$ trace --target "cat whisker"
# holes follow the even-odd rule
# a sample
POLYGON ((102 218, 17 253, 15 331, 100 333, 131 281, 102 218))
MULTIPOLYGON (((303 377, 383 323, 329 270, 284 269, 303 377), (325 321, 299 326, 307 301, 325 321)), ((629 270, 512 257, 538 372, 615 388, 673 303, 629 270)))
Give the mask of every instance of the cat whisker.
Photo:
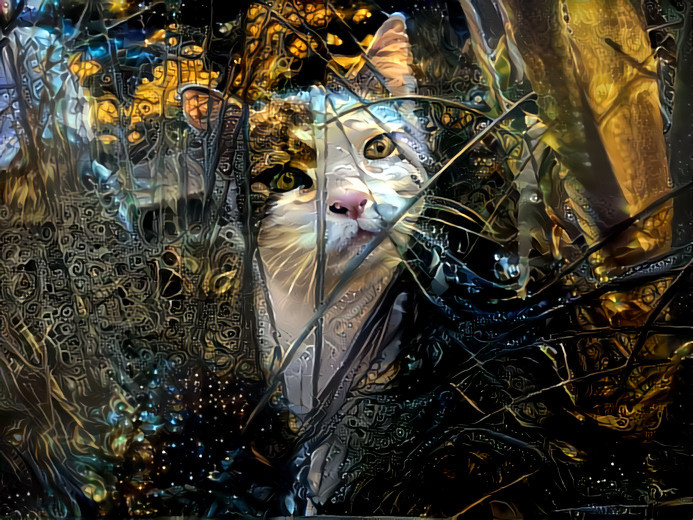
POLYGON ((428 194, 424 194, 423 198, 427 203, 427 207, 443 211, 446 211, 481 225, 485 226, 489 226, 489 222, 485 219, 476 211, 452 199, 428 194), (450 208, 448 205, 454 206, 450 208))
MULTIPOLYGON (((424 215, 421 215, 418 220, 425 220, 440 223, 450 227, 464 231, 479 238, 501 245, 507 242, 511 242, 514 237, 501 239, 499 238, 493 237, 457 224, 453 223, 441 218, 424 215)), ((417 223, 413 223, 413 227, 418 231, 419 230, 423 231, 423 228, 416 228, 417 223)))
POLYGON ((266 258, 265 259, 265 263, 268 264, 272 263, 274 261, 279 258, 279 259, 284 256, 283 255, 289 251, 290 251, 291 245, 291 243, 284 247, 284 248, 277 251, 274 251, 272 255, 266 258))
POLYGON ((288 290, 288 294, 291 295, 302 274, 304 274, 304 270, 306 270, 309 264, 313 263, 313 272, 310 277, 312 281, 315 277, 317 267, 317 263, 313 257, 313 255, 307 255, 300 264, 295 270, 295 274, 291 282, 288 290))
POLYGON ((278 252, 272 256, 270 260, 266 262, 267 268, 275 273, 286 265, 287 262, 293 259, 293 255, 285 254, 291 247, 288 247, 283 250, 278 252), (279 265, 275 267, 276 262, 283 259, 279 265))
MULTIPOLYGON (((294 242, 289 240, 283 248, 275 251, 273 253, 270 257, 267 258, 265 263, 268 265, 278 259, 286 258, 287 254, 295 251, 296 245, 294 242)), ((282 241, 283 237, 271 237, 273 243, 277 243, 282 241)), ((291 258, 290 253, 287 258, 291 258)))
MULTIPOLYGON (((311 260, 312 264, 312 272, 309 278, 309 282, 308 287, 307 294, 315 294, 316 290, 316 286, 318 278, 317 274, 318 268, 318 262, 314 254, 311 260)), ((324 275, 324 265, 323 267, 323 277, 324 275)))

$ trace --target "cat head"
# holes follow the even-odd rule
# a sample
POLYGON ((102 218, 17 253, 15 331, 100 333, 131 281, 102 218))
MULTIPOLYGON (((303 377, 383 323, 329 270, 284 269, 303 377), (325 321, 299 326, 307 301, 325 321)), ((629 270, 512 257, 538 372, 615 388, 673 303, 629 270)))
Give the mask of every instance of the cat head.
POLYGON ((377 32, 359 67, 355 67, 343 78, 335 78, 325 86, 276 96, 251 111, 250 121, 251 177, 269 192, 267 211, 262 221, 258 243, 268 277, 275 307, 297 300, 311 304, 317 270, 317 233, 324 218, 325 287, 328 292, 344 273, 346 264, 384 228, 392 227, 389 237, 372 252, 356 274, 357 284, 391 273, 400 260, 398 250, 407 244, 412 222, 420 212, 421 202, 405 212, 427 177, 423 166, 429 153, 411 101, 390 98, 414 94, 416 85, 411 68, 412 59, 404 18, 397 14, 387 19, 377 32))

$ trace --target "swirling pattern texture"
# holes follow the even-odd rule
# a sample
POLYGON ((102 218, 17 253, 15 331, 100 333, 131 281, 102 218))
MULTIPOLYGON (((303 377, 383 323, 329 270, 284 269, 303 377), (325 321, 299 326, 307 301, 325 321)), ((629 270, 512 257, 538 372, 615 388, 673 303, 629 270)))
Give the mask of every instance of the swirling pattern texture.
POLYGON ((322 515, 520 519, 691 518, 691 403, 693 212, 691 208, 692 8, 687 2, 672 0, 432 0, 428 2, 288 0, 267 2, 84 0, 27 3, 8 0, 0 8, 0 516, 10 518, 276 517, 322 515), (281 332, 258 240, 273 189, 267 172, 288 158, 331 164, 300 135, 317 124, 295 99, 313 87, 370 92, 359 103, 404 103, 417 122, 407 144, 421 163, 421 210, 408 223, 408 243, 397 242, 398 265, 370 286, 318 300, 304 337, 289 343, 281 332), (417 93, 397 97, 366 53, 384 22, 397 10, 405 20, 417 93), (317 360, 332 371, 323 386, 305 383, 317 360), (301 387, 306 405, 299 411, 291 389, 301 387))

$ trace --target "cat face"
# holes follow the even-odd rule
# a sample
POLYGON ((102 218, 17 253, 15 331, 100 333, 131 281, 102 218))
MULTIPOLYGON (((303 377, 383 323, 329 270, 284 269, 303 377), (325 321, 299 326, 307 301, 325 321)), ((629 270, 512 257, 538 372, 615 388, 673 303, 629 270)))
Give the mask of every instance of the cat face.
POLYGON ((264 177, 271 190, 267 214, 263 220, 259 238, 260 251, 271 279, 285 280, 287 291, 303 290, 315 276, 315 264, 319 219, 324 218, 327 287, 332 286, 343 273, 344 265, 382 229, 396 224, 390 234, 391 240, 384 241, 369 258, 363 269, 372 269, 376 263, 391 268, 398 258, 396 246, 405 246, 408 237, 407 227, 417 210, 400 219, 411 198, 418 194, 424 175, 420 157, 424 147, 411 108, 391 103, 373 104, 364 109, 362 100, 347 90, 329 91, 315 88, 308 92, 275 101, 281 105, 292 104, 294 112, 303 112, 314 123, 295 125, 289 129, 289 138, 301 142, 305 148, 314 151, 307 161, 290 158, 288 162, 269 169, 271 178, 264 177), (319 174, 324 178, 324 193, 319 194, 319 174))
MULTIPOLYGON (((258 243, 269 282, 275 308, 293 304, 296 300, 312 304, 318 265, 318 231, 324 221, 325 290, 333 288, 344 274, 346 264, 384 228, 392 228, 388 237, 368 257, 355 273, 352 286, 384 281, 400 261, 398 250, 407 244, 412 223, 420 212, 421 204, 417 203, 405 213, 411 198, 417 195, 425 178, 422 159, 427 154, 423 133, 418 126, 412 103, 388 100, 368 84, 368 75, 351 74, 355 84, 338 84, 277 97, 251 113, 251 144, 268 143, 254 173, 254 177, 269 187, 268 209, 261 225, 258 243)), ((376 35, 367 54, 370 62, 391 93, 402 96, 413 92, 415 86, 409 65, 411 56, 402 18, 395 15, 386 21, 376 35)))

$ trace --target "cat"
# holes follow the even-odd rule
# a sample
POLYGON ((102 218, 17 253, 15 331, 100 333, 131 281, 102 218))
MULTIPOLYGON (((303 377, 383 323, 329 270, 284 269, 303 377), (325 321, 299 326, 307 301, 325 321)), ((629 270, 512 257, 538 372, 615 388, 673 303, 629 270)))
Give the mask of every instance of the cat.
MULTIPOLYGON (((329 384, 337 377, 341 386, 356 385, 365 373, 350 376, 348 384, 341 374, 348 363, 354 371, 379 359, 379 375, 390 369, 391 362, 382 362, 386 341, 370 347, 357 357, 350 350, 397 271, 423 205, 421 190, 427 178, 426 166, 429 156, 425 133, 417 117, 415 104, 406 98, 416 93, 416 83, 411 66, 412 56, 403 15, 394 13, 378 28, 361 65, 356 65, 342 81, 276 96, 250 113, 251 177, 269 187, 268 206, 259 228, 258 248, 267 283, 267 291, 286 368, 280 375, 283 394, 299 425, 314 412, 329 384), (298 348, 300 355, 293 359, 292 345, 301 335, 316 311, 346 275, 349 281, 340 288, 336 303, 324 311, 319 352, 315 347, 319 336, 311 333, 298 348), (347 265, 370 244, 373 249, 351 273, 347 265), (389 230, 386 240, 372 244, 383 228, 389 230), (324 230, 323 250, 318 246, 320 229, 324 230), (323 290, 315 288, 322 276, 323 290), (389 101, 391 95, 401 99, 389 101)), ((314 503, 324 503, 339 484, 339 467, 344 458, 327 456, 336 439, 330 439, 317 446, 307 458, 299 456, 310 469, 303 476, 314 503)), ((348 393, 340 391, 342 401, 348 393)), ((394 359, 392 351, 385 358, 394 359)))
MULTIPOLYGON (((277 328, 282 337, 283 351, 299 336, 319 305, 315 295, 319 267, 317 239, 320 218, 324 218, 324 295, 328 295, 346 274, 346 265, 385 227, 392 226, 388 239, 382 241, 356 269, 339 304, 327 312, 323 339, 328 349, 319 372, 327 380, 376 301, 378 295, 388 284, 401 260, 401 251, 408 243, 411 227, 422 207, 420 200, 406 213, 406 207, 419 193, 426 176, 424 165, 427 153, 424 136, 411 101, 387 102, 387 93, 402 97, 416 93, 416 83, 410 66, 412 59, 404 17, 395 13, 385 21, 376 33, 366 53, 368 63, 347 74, 345 82, 274 97, 270 102, 250 114, 250 146, 263 141, 263 133, 276 131, 280 116, 291 112, 293 121, 283 139, 273 139, 274 148, 259 158, 255 177, 265 179, 271 193, 258 236, 259 250, 266 274, 269 296, 277 328), (324 175, 324 194, 318 192, 318 175, 324 175)), ((303 384, 308 379, 301 369, 296 385, 287 383, 287 397, 300 415, 310 409, 312 400, 303 384)))

